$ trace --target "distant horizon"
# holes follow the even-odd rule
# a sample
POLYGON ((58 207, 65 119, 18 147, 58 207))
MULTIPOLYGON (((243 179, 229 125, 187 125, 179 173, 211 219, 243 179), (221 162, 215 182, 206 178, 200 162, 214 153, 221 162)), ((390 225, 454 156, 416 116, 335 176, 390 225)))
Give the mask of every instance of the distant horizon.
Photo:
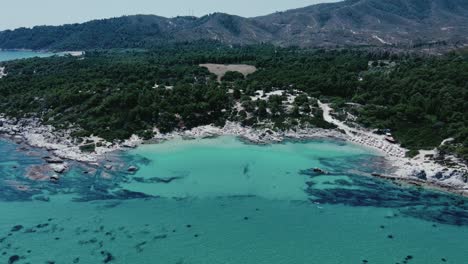
POLYGON ((193 16, 200 17, 217 12, 246 17, 254 17, 308 6, 323 3, 339 2, 344 0, 291 0, 287 2, 276 0, 239 0, 235 2, 220 2, 216 0, 199 0, 195 2, 186 3, 186 0, 173 0, 169 2, 160 0, 137 0, 130 2, 123 0, 115 0, 111 2, 106 0, 99 1, 89 0, 83 0, 79 2, 72 0, 50 0, 36 1, 32 2, 28 0, 18 0, 2 4, 0 11, 0 31, 7 30, 11 30, 24 27, 29 28, 36 26, 58 26, 66 24, 83 23, 88 21, 126 16, 139 15, 155 15, 165 17, 188 16, 193 16))

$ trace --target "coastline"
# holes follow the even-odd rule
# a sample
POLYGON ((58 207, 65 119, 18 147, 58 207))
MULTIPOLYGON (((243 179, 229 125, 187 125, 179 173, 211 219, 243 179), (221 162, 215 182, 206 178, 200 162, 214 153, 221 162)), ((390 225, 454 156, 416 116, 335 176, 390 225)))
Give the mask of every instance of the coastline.
POLYGON ((323 111, 324 120, 335 125, 347 135, 349 141, 381 151, 385 156, 387 161, 395 168, 394 172, 388 175, 371 175, 376 177, 401 181, 420 186, 432 187, 460 195, 468 197, 468 179, 464 178, 468 176, 468 166, 456 158, 452 156, 445 157, 443 161, 448 160, 455 165, 450 167, 443 165, 436 160, 439 154, 437 150, 420 150, 419 154, 413 158, 406 157, 406 149, 397 144, 388 142, 385 135, 378 135, 359 126, 351 127, 333 117, 332 113, 333 109, 327 104, 318 101, 319 106, 323 111))
POLYGON ((24 59, 25 59, 37 57, 43 58, 41 57, 58 56, 64 56, 81 57, 85 55, 87 53, 84 51, 74 50, 68 51, 64 51, 42 50, 20 49, 0 49, 0 52, 17 53, 29 53, 34 54, 29 56, 24 56, 17 58, 13 57, 5 60, 0 60, 0 62, 6 62, 11 60, 24 59))
POLYGON ((430 182, 426 181, 416 178, 401 177, 397 176, 379 175, 367 175, 366 176, 378 178, 391 181, 396 184, 400 186, 413 186, 420 187, 426 189, 434 190, 461 196, 468 198, 468 191, 455 188, 449 184, 445 184, 441 182, 430 182))
POLYGON ((377 151, 385 157, 389 167, 393 168, 391 173, 387 175, 373 174, 368 176, 376 177, 408 184, 436 189, 468 197, 468 184, 464 178, 468 171, 468 167, 460 162, 454 167, 449 168, 440 164, 429 158, 437 154, 436 151, 425 151, 413 159, 405 157, 406 150, 397 144, 392 144, 386 141, 383 136, 377 135, 362 128, 350 127, 333 117, 330 106, 319 101, 319 105, 322 109, 325 121, 336 125, 338 129, 330 130, 315 128, 301 128, 285 131, 276 131, 266 128, 261 129, 242 126, 238 123, 228 121, 224 127, 216 127, 212 125, 201 126, 185 131, 175 131, 164 135, 154 128, 155 136, 149 140, 144 140, 134 135, 128 140, 116 142, 108 142, 98 137, 92 136, 84 138, 80 141, 71 137, 72 129, 58 131, 51 126, 41 124, 40 120, 35 118, 16 120, 0 115, 0 136, 7 138, 17 143, 22 142, 32 147, 37 147, 47 150, 52 160, 58 163, 50 166, 55 173, 61 174, 68 169, 70 161, 75 161, 95 166, 107 167, 106 154, 112 152, 128 149, 135 148, 142 144, 155 144, 165 141, 178 138, 187 139, 195 139, 222 136, 233 136, 254 144, 269 144, 280 143, 286 140, 304 140, 327 139, 348 141, 377 151), (95 151, 89 153, 84 152, 79 148, 91 144, 96 145, 95 151))

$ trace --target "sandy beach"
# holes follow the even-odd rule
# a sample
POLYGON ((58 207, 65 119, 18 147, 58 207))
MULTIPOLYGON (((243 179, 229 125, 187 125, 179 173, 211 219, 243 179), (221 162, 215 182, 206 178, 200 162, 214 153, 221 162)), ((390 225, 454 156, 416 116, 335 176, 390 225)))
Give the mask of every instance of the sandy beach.
POLYGON ((0 134, 14 141, 24 142, 31 146, 46 149, 53 156, 63 160, 63 165, 59 167, 55 166, 54 171, 64 171, 68 165, 66 160, 77 161, 97 165, 104 165, 105 154, 113 151, 134 148, 141 144, 150 144, 178 138, 191 139, 221 136, 234 136, 256 144, 266 144, 277 143, 287 140, 304 140, 324 138, 345 140, 377 150, 385 157, 393 172, 388 175, 371 175, 377 177, 402 181, 419 185, 436 187, 451 192, 463 195, 468 195, 468 184, 464 178, 468 170, 467 166, 453 157, 449 157, 457 165, 449 168, 430 158, 437 155, 437 151, 421 151, 421 154, 413 158, 404 157, 407 150, 396 144, 391 143, 386 140, 384 135, 378 135, 359 127, 351 127, 333 117, 333 110, 330 106, 319 101, 319 106, 322 110, 324 119, 328 122, 336 125, 339 129, 331 130, 312 128, 300 128, 284 131, 276 131, 269 129, 257 129, 249 127, 244 127, 240 124, 235 122, 227 122, 224 127, 218 127, 211 125, 197 127, 190 130, 162 134, 155 128, 155 135, 153 139, 145 141, 137 136, 133 136, 127 140, 119 142, 107 142, 101 138, 93 136, 84 138, 79 142, 71 137, 72 130, 57 131, 52 126, 42 125, 39 119, 12 120, 0 115, 0 134), (97 144, 95 150, 89 153, 84 152, 79 148, 90 144, 97 144))

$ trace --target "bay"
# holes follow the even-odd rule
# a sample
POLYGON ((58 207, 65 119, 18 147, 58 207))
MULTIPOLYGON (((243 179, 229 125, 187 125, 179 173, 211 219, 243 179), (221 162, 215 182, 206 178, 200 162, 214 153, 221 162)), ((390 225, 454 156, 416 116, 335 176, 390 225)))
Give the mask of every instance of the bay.
POLYGON ((57 184, 46 181, 36 181, 26 178, 32 166, 45 165, 41 158, 46 152, 0 140, 0 263, 8 263, 8 259, 16 255, 20 258, 17 263, 151 263, 319 263, 323 264, 354 263, 465 263, 468 253, 465 249, 468 241, 468 201, 464 198, 434 191, 399 186, 390 182, 364 176, 365 172, 387 170, 384 159, 372 151, 350 143, 326 140, 320 141, 296 142, 263 146, 243 143, 232 136, 196 140, 175 140, 155 145, 145 145, 130 151, 108 155, 106 165, 112 164, 112 170, 77 164, 57 184), (136 166, 140 169, 133 174, 127 171, 128 166, 136 166), (316 167, 326 170, 327 174, 313 172, 316 167))

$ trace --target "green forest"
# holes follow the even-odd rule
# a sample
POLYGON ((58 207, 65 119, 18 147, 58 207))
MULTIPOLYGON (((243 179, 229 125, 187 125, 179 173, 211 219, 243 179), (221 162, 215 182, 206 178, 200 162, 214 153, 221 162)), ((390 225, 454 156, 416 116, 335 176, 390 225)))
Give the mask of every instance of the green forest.
POLYGON ((243 46, 228 46, 210 42, 199 42, 190 44, 169 44, 153 50, 124 50, 90 51, 82 58, 68 56, 21 60, 1 63, 9 75, 0 80, 0 111, 14 117, 36 116, 58 128, 80 127, 74 136, 97 135, 109 140, 124 139, 135 133, 147 137, 151 136, 152 128, 156 126, 163 132, 209 124, 222 125, 228 120, 240 121, 245 125, 257 126, 268 122, 274 124, 275 129, 285 129, 301 125, 328 128, 332 127, 322 120, 314 98, 330 102, 338 109, 345 109, 356 115, 359 123, 370 128, 390 128, 398 141, 411 150, 437 147, 445 138, 454 137, 453 143, 444 147, 445 152, 455 153, 468 161, 468 57, 466 53, 456 52, 439 57, 408 54, 395 54, 355 49, 325 50, 318 49, 280 48, 269 45, 243 46), (244 63, 256 66, 258 71, 246 77, 230 71, 218 84, 217 77, 205 68, 199 67, 199 63, 244 63), (292 109, 288 110, 283 104, 284 98, 273 96, 267 101, 251 101, 257 90, 270 91, 278 90, 301 91, 306 95, 296 97, 292 109), (245 110, 237 112, 235 104, 240 103, 245 110), (314 118, 306 113, 314 112, 314 118), (348 102, 356 103, 351 108, 348 102))

